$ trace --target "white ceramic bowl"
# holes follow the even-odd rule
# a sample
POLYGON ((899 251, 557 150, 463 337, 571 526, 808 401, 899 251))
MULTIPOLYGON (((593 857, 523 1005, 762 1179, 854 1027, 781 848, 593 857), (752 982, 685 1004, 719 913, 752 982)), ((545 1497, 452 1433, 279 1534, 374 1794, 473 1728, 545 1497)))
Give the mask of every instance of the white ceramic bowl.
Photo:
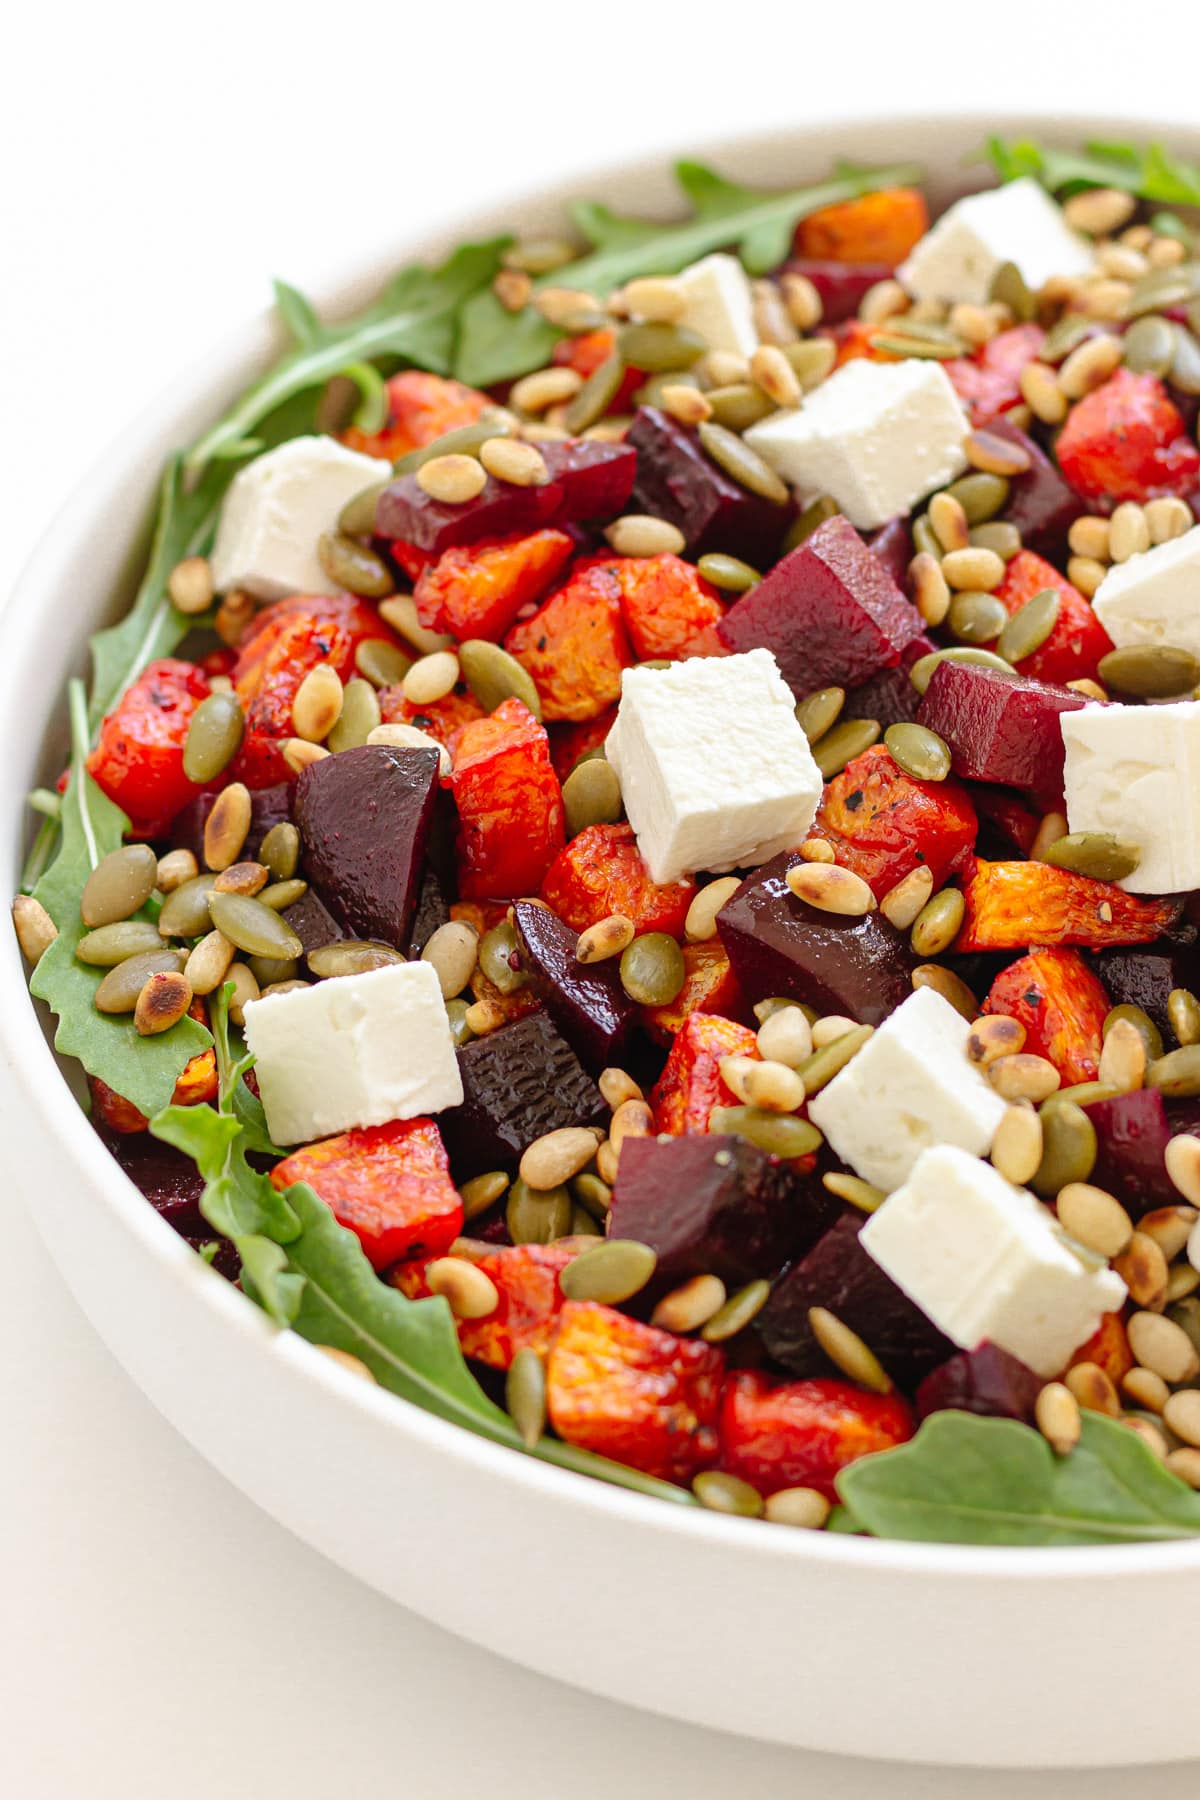
MULTIPOLYGON (((1015 1766, 1116 1764, 1200 1755, 1200 1708, 1159 1706, 1161 1670, 1193 1667, 1200 1591, 1200 1542, 1112 1549, 993 1550, 854 1540, 795 1532, 655 1503, 497 1448, 348 1375, 297 1337, 275 1331, 263 1314, 199 1261, 147 1204, 103 1148, 64 1082, 32 1005, 14 940, 0 944, 0 1045, 5 1143, 18 1141, 30 1208, 82 1308, 138 1384, 195 1447, 275 1518, 364 1581, 461 1635, 536 1669, 605 1695, 697 1723, 821 1750, 912 1760, 1015 1766), (1125 1638, 1131 1617, 1154 1618, 1154 1658, 1127 1654, 1125 1638), (1096 1705, 1102 1673, 1120 1666, 1121 1706, 1096 1705), (1153 1716, 1152 1735, 1128 1722, 1153 1716)), ((62 766, 64 678, 84 666, 87 635, 121 608, 142 548, 144 517, 166 452, 195 435, 264 362, 275 336, 264 316, 194 369, 111 449, 55 521, 6 613, 0 686, 0 834, 7 892, 17 890, 25 789, 62 766)), ((1115 121, 952 117, 851 123, 724 145, 688 145, 737 176, 766 184, 820 177, 835 154, 875 162, 918 157, 943 184, 962 185, 962 159, 990 128, 1062 137, 1115 134, 1115 121)), ((320 297, 330 305, 354 304, 396 264, 476 233, 552 222, 567 192, 549 192, 449 224, 442 242, 391 244, 358 279, 320 297)), ((676 199, 664 165, 605 170, 571 189, 630 208, 672 209, 676 199)), ((1121 136, 1164 137, 1185 154, 1200 155, 1200 130, 1126 120, 1121 136)))

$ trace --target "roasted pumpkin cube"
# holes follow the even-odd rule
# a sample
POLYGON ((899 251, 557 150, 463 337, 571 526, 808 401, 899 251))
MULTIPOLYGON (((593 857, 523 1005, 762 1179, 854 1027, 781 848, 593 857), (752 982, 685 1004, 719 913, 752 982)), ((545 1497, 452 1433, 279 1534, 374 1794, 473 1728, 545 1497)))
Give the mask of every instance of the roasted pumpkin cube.
POLYGON ((1144 899, 1127 893, 1117 886, 1041 863, 1013 861, 989 862, 974 858, 962 883, 966 907, 964 923, 954 946, 958 952, 1014 950, 1033 945, 1077 945, 1094 949, 1150 942, 1176 927, 1182 912, 1180 901, 1144 899))
POLYGON ((567 532, 547 529, 533 533, 449 548, 420 574, 414 592, 419 619, 424 626, 451 635, 460 641, 479 638, 498 643, 523 607, 539 599, 563 569, 575 545, 567 532))
POLYGON ((758 1056, 756 1034, 746 1026, 715 1014, 693 1011, 682 1024, 658 1081, 649 1097, 658 1131, 674 1135, 707 1131, 713 1109, 740 1104, 720 1073, 720 1059, 731 1055, 758 1056))
MULTIPOLYGON (((518 1350, 528 1348, 545 1357, 553 1341, 564 1299, 558 1279, 562 1269, 582 1250, 596 1245, 595 1238, 562 1238, 550 1245, 525 1245, 497 1249, 474 1240, 460 1240, 454 1254, 482 1266, 497 1288, 499 1298, 496 1310, 484 1319, 456 1320, 460 1345, 465 1355, 496 1369, 507 1370, 518 1350)), ((404 1262, 393 1269, 388 1279, 411 1299, 430 1295, 425 1262, 404 1262)))
POLYGON ((1135 1359, 1131 1350, 1121 1312, 1104 1313, 1095 1333, 1073 1353, 1069 1367, 1088 1362, 1097 1364, 1117 1387, 1135 1365, 1135 1359))
POLYGON ((275 1166, 270 1182, 281 1191, 298 1182, 308 1183, 341 1224, 354 1232, 377 1273, 406 1258, 437 1256, 447 1250, 463 1228, 463 1206, 449 1173, 449 1164, 437 1125, 431 1119, 415 1118, 350 1131, 300 1148, 275 1166))
POLYGON ((765 1495, 794 1486, 812 1487, 834 1501, 839 1471, 863 1456, 893 1448, 913 1437, 915 1422, 911 1408, 899 1395, 867 1392, 842 1380, 819 1378, 780 1383, 760 1372, 733 1373, 726 1385, 721 1414, 721 1468, 749 1482, 765 1495))
POLYGON ((672 553, 653 556, 592 559, 586 567, 607 569, 619 583, 624 621, 637 659, 680 659, 713 634, 724 611, 713 587, 698 574, 694 566, 672 553))
POLYGON ((998 974, 983 1004, 982 1012, 1015 1017, 1026 1029, 1025 1049, 1053 1063, 1066 1086, 1096 1080, 1103 1041, 1102 1026, 1111 1004, 1106 991, 1081 954, 1067 947, 1034 949, 998 974))
POLYGON ((686 973, 683 987, 674 1000, 664 1005, 642 1008, 642 1018, 647 1031, 660 1043, 671 1045, 689 1017, 697 1013, 729 1016, 741 1009, 741 996, 729 959, 718 937, 703 942, 683 944, 682 951, 686 973))
POLYGON ((183 772, 183 752, 192 715, 209 693, 209 682, 199 668, 182 660, 163 658, 150 663, 103 720, 96 746, 87 759, 88 772, 104 792, 127 814, 136 833, 157 837, 200 790, 183 772))
POLYGON ((696 1340, 680 1338, 630 1318, 606 1305, 567 1301, 547 1363, 547 1408, 551 1425, 563 1440, 659 1478, 684 1483, 715 1460, 724 1360, 720 1350, 696 1340))
POLYGON ((518 624, 505 636, 504 647, 527 669, 537 687, 544 719, 581 721, 595 718, 620 698, 622 670, 634 661, 623 618, 621 584, 607 563, 588 567, 574 576, 529 619, 518 624))
POLYGON ((460 894, 464 899, 511 898, 535 893, 564 842, 564 813, 560 786, 551 764, 546 731, 520 701, 510 697, 488 717, 466 724, 455 737, 450 782, 459 817, 458 857, 460 894))
POLYGON ((417 704, 407 700, 399 684, 379 690, 381 722, 410 724, 425 732, 447 748, 451 748, 456 735, 464 726, 486 717, 484 709, 470 692, 456 690, 436 702, 417 704))
POLYGON ((897 266, 929 228, 928 207, 921 190, 909 186, 881 190, 823 208, 800 220, 794 235, 794 250, 798 256, 833 260, 845 263, 877 263, 897 266))
MULTIPOLYGON (((98 1077, 88 1076, 88 1082, 92 1105, 92 1118, 98 1129, 122 1136, 146 1132, 149 1121, 142 1112, 98 1077)), ((215 1051, 210 1048, 192 1056, 178 1077, 170 1103, 176 1107, 206 1104, 216 1099, 219 1085, 215 1051)), ((204 1001, 197 997, 188 1010, 189 1016, 206 1026, 208 1019, 204 1001)))
POLYGON ((424 447, 446 433, 475 422, 491 402, 488 396, 455 380, 414 368, 392 376, 387 383, 388 421, 381 432, 368 434, 352 426, 340 435, 344 444, 367 455, 394 461, 415 449, 424 447))
POLYGON ((548 870, 540 895, 559 917, 579 932, 615 912, 630 918, 638 934, 660 932, 681 937, 689 906, 696 893, 695 883, 687 878, 666 885, 653 883, 635 842, 633 828, 626 823, 590 825, 569 842, 548 870))
POLYGON ((564 781, 579 760, 591 752, 603 746, 616 716, 617 708, 611 704, 593 719, 577 723, 561 722, 551 725, 548 730, 553 764, 560 780, 564 781))
POLYGON ((1030 550, 1021 550, 1008 562, 1004 578, 994 594, 1011 617, 1041 591, 1053 588, 1059 595, 1060 609, 1054 628, 1038 649, 1017 664, 1020 673, 1047 683, 1066 683, 1077 678, 1095 678, 1100 661, 1114 646, 1087 599, 1048 562, 1030 550))
POLYGON ((1073 405, 1054 448, 1063 476, 1086 501, 1143 502, 1156 495, 1191 495, 1200 485, 1200 454, 1166 388, 1156 375, 1119 368, 1106 382, 1073 405))
POLYGON ((850 762, 827 786, 811 833, 832 843, 838 864, 852 870, 869 884, 878 900, 897 883, 922 863, 930 868, 936 889, 961 868, 974 847, 979 824, 967 790, 957 781, 930 782, 915 780, 900 769, 884 746, 875 745, 850 762))

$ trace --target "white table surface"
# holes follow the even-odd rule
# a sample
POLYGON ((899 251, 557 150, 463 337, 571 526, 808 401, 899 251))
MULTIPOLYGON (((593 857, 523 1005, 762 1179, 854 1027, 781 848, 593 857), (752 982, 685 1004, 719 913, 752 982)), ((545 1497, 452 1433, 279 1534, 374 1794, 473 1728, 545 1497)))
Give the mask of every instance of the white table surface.
MULTIPOLYGON (((370 249, 374 231, 611 156, 845 108, 965 104, 1195 113, 1193 3, 1054 7, 1022 0, 994 9, 995 29, 962 4, 831 7, 608 4, 595 10, 533 3, 266 7, 253 0, 39 9, 3 27, 4 103, 0 111, 0 593, 74 477, 166 378, 262 300, 273 271, 303 284, 370 249)), ((968 1774, 811 1756, 686 1728, 573 1692, 468 1647, 376 1596, 302 1546, 211 1471, 134 1389, 77 1311, 8 1185, 0 1189, 0 1793, 29 1800, 331 1799, 395 1791, 434 1800, 485 1792, 500 1800, 606 1796, 822 1795, 841 1800, 1116 1800, 1129 1776, 968 1774)), ((1119 1700, 1121 1653, 1131 1622, 1114 1618, 1112 1644, 1096 1646, 1097 1705, 1119 1700)), ((1142 1800, 1180 1800, 1197 1792, 1196 1765, 1138 1776, 1142 1800)), ((11 1169, 26 1148, 3 1147, 11 1169)))

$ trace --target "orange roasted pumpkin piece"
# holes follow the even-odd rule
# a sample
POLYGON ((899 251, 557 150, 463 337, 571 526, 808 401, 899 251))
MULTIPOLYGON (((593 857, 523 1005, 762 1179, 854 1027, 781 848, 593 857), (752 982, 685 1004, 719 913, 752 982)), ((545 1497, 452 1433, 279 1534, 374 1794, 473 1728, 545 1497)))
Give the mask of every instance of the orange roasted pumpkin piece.
POLYGON ((474 638, 499 642, 523 606, 540 598, 563 569, 575 546, 571 537, 563 531, 547 529, 524 536, 519 535, 450 548, 422 572, 413 591, 421 624, 462 641, 474 638))
POLYGON ((715 591, 698 573, 694 566, 670 553, 651 556, 602 559, 590 563, 587 567, 607 569, 619 582, 624 620, 635 655, 640 660, 682 658, 712 631, 724 613, 715 591))
POLYGON ((674 1041, 661 1074, 649 1097, 657 1131, 673 1135, 707 1132, 713 1109, 740 1104, 722 1077, 719 1066, 722 1058, 732 1055, 758 1056, 756 1034, 747 1027, 716 1014, 693 1011, 685 1020, 674 1041))
POLYGON ((455 380, 420 370, 407 370, 391 377, 387 383, 388 420, 381 432, 368 434, 352 426, 340 435, 346 445, 365 454, 393 461, 436 440, 447 432, 475 422, 491 402, 488 396, 455 380))
POLYGON ((1126 1329, 1121 1312, 1111 1312, 1103 1315, 1095 1333, 1075 1351, 1070 1360, 1069 1366, 1087 1362, 1095 1362, 1117 1386, 1135 1365, 1135 1359, 1129 1345, 1126 1329))
POLYGON ((630 918, 637 933, 661 932, 681 937, 687 912, 696 891, 695 883, 687 879, 663 885, 652 882, 636 844, 632 826, 625 823, 588 826, 567 844, 547 871, 540 895, 555 913, 577 932, 616 912, 630 918))
MULTIPOLYGON (((119 1135, 129 1135, 148 1130, 148 1119, 139 1109, 96 1076, 88 1076, 92 1106, 92 1118, 97 1127, 119 1135)), ((192 1057, 178 1076, 170 1104, 177 1106, 204 1105, 216 1099, 219 1085, 215 1049, 209 1048, 192 1057)), ((189 1016, 206 1027, 208 1019, 204 1001, 197 996, 188 1010, 189 1016)))
POLYGON ((551 764, 546 731, 520 701, 510 697, 491 715, 466 724, 455 737, 450 782, 459 817, 458 860, 460 895, 465 899, 512 898, 535 893, 564 843, 564 812, 560 786, 551 764))
MULTIPOLYGON (((472 1240, 460 1240, 455 1254, 483 1267, 496 1287, 499 1298, 496 1310, 484 1319, 456 1320, 460 1345, 465 1355, 496 1369, 507 1370, 518 1350, 529 1347, 542 1356, 548 1354, 565 1300, 559 1282, 560 1271, 582 1250, 596 1246, 596 1238, 562 1238, 549 1245, 527 1245, 499 1248, 472 1240)), ((403 1263, 391 1272, 390 1280, 410 1298, 426 1297, 431 1291, 426 1278, 426 1264, 403 1263)))
POLYGON ((643 1008, 642 1016, 646 1029, 660 1043, 670 1045, 693 1013, 728 1015, 740 1010, 741 996, 729 959, 719 938, 701 942, 683 944, 682 951, 686 974, 683 987, 674 1000, 664 1005, 643 1008))
POLYGON ((798 222, 794 237, 794 251, 800 257, 854 263, 880 263, 894 266, 901 262, 930 227, 926 200, 919 188, 903 187, 882 190, 822 208, 798 222))
POLYGON ((568 1301, 562 1308, 559 1327, 547 1362, 547 1409, 551 1424, 562 1440, 666 1480, 686 1483, 715 1459, 724 1362, 721 1350, 693 1339, 681 1338, 630 1318, 610 1307, 590 1302, 568 1301))
POLYGON ((764 1496, 792 1486, 814 1487, 832 1501, 836 1498, 835 1480, 840 1471, 862 1456, 893 1448, 914 1436, 915 1422, 910 1406, 898 1395, 867 1392, 842 1380, 817 1378, 777 1384, 760 1372, 733 1373, 726 1385, 721 1414, 721 1468, 749 1482, 764 1496))
POLYGON ((305 1181, 326 1204, 340 1224, 354 1232, 377 1273, 407 1257, 433 1257, 446 1251, 462 1229, 464 1207, 449 1174, 449 1163, 437 1125, 431 1119, 415 1118, 351 1131, 299 1148, 272 1169, 271 1183, 280 1190, 305 1181))
POLYGON ((1102 1026, 1112 1002, 1080 952, 1062 947, 1034 949, 998 974, 983 1004, 982 1012, 1015 1018, 1026 1028, 1025 1050, 1043 1057, 1056 1067, 1065 1086, 1096 1080, 1102 1043, 1102 1026))
POLYGON ((464 726, 486 717, 483 707, 468 690, 454 691, 438 701, 420 704, 409 701, 399 684, 379 690, 378 697, 382 722, 414 725, 450 749, 454 737, 464 726))
POLYGON ((616 705, 611 705, 593 719, 577 723, 561 722, 551 726, 549 732, 552 761, 560 779, 564 781, 579 760, 604 744, 617 712, 616 705))
POLYGON ((837 346, 836 366, 841 366, 853 360, 864 359, 886 362, 902 361, 901 355, 875 346, 875 337, 883 333, 883 327, 856 319, 851 319, 834 327, 830 334, 837 346))
POLYGON ((953 779, 932 783, 913 779, 898 767, 884 745, 876 745, 857 756, 827 785, 811 835, 823 837, 834 846, 837 862, 866 880, 878 900, 921 863, 930 867, 936 889, 961 868, 974 847, 979 822, 965 786, 953 779))
POLYGON ((1065 683, 1079 678, 1095 679, 1100 660, 1113 648, 1112 642, 1088 600, 1048 562, 1030 550, 1021 550, 1008 562, 1004 578, 994 593, 1011 617, 1042 590, 1053 589, 1059 594, 1059 614, 1053 629, 1040 647, 1017 664, 1020 673, 1048 683, 1065 683))
POLYGON ((1064 478, 1086 500, 1143 502, 1157 495, 1191 495, 1200 485, 1200 454, 1163 382, 1155 375, 1122 368, 1073 406, 1055 443, 1055 454, 1064 478))
POLYGON ((964 880, 965 920, 954 947, 957 952, 1024 949, 1027 945, 1075 945, 1094 948, 1150 942, 1174 928, 1183 910, 1179 901, 1144 899, 1127 893, 1115 885, 1036 862, 975 860, 970 864, 964 880))
POLYGON ((87 771, 100 787, 129 817, 135 831, 149 836, 158 835, 200 790, 183 772, 183 752, 192 715, 209 693, 209 683, 202 671, 191 663, 166 657, 150 663, 122 695, 101 726, 98 741, 87 760, 87 771))
POLYGON ((574 576, 529 619, 517 624, 505 637, 504 646, 526 668, 536 685, 546 721, 594 719, 620 698, 622 672, 633 660, 623 616, 621 584, 607 565, 592 565, 574 576))

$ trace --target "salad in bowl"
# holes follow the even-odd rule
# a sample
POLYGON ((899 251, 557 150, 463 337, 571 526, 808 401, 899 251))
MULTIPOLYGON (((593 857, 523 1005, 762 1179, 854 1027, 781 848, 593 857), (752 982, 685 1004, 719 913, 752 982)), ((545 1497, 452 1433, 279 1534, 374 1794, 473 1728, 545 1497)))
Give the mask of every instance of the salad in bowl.
POLYGON ((932 217, 919 166, 839 167, 819 186, 763 192, 681 164, 688 216, 665 224, 579 203, 572 237, 499 237, 397 275, 364 312, 327 324, 293 288, 276 289, 291 348, 165 471, 153 552, 130 615, 93 639, 91 684, 69 683, 70 765, 29 803, 41 820, 12 916, 34 995, 54 1014, 57 1050, 83 1067, 92 1125, 151 1205, 254 1305, 361 1376, 499 1445, 667 1501, 815 1531, 978 1544, 1132 1544, 1200 1535, 1200 568, 1200 171, 1163 150, 992 141, 988 182, 932 217))

